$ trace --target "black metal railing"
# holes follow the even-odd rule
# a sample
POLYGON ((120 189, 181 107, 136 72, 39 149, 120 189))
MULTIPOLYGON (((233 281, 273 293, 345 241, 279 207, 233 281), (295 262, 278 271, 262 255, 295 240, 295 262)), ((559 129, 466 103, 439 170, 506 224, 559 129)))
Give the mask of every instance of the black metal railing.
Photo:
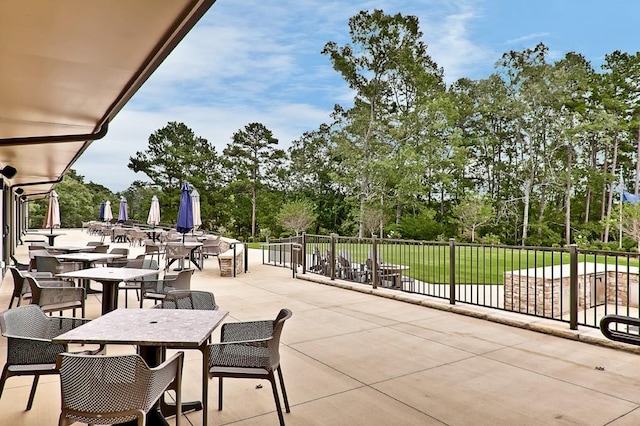
POLYGON ((321 274, 333 280, 342 279, 378 287, 386 287, 448 300, 451 304, 464 303, 540 317, 568 323, 572 330, 580 325, 597 328, 602 317, 611 314, 639 318, 640 293, 638 253, 615 252, 581 249, 574 245, 562 248, 509 246, 460 243, 453 240, 436 242, 392 239, 343 237, 335 234, 327 235, 305 234, 287 239, 271 240, 263 247, 268 258, 262 262, 280 266, 302 265, 302 273, 321 274))

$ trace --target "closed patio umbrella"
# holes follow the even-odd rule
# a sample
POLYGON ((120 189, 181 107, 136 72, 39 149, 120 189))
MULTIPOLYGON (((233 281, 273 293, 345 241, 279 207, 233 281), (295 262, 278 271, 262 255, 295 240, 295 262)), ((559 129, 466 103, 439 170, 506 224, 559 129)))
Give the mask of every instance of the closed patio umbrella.
POLYGON ((105 204, 104 201, 100 203, 99 212, 99 219, 100 221, 104 221, 105 208, 105 204))
POLYGON ((127 221, 128 219, 127 204, 127 200, 123 197, 121 197, 119 208, 119 211, 118 222, 123 223, 127 221))
POLYGON ((160 210, 159 201, 156 195, 153 195, 147 221, 147 224, 154 227, 160 224, 160 210))
POLYGON ((50 228, 52 233, 54 227, 59 228, 61 225, 60 212, 59 208, 58 195, 55 190, 51 190, 50 196, 47 215, 45 223, 45 228, 50 228))
POLYGON ((107 222, 111 221, 113 218, 112 210, 111 209, 111 205, 110 201, 106 201, 105 205, 104 214, 104 221, 107 222))
POLYGON ((176 229, 179 232, 183 234, 183 240, 184 238, 184 234, 190 231, 193 227, 193 216, 192 203, 189 184, 186 181, 182 186, 181 193, 176 229))
POLYGON ((192 207, 193 217, 193 225, 194 229, 198 228, 202 225, 201 218, 200 199, 199 192, 194 187, 191 192, 192 207))

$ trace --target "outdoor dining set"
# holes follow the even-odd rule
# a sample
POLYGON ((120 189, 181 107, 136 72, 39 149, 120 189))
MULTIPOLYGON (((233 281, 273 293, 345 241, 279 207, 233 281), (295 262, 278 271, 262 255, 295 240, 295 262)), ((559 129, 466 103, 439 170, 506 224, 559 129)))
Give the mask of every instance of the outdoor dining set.
MULTIPOLYGON (((273 320, 221 324, 229 313, 219 307, 212 292, 191 289, 191 278, 195 270, 184 263, 194 263, 192 247, 202 248, 203 242, 175 242, 186 249, 171 260, 180 262, 178 270, 170 269, 174 262, 167 260, 163 271, 156 252, 146 252, 130 260, 127 248, 117 247, 108 252, 108 246, 97 241, 87 245, 63 246, 32 245, 28 263, 18 263, 10 268, 14 289, 8 309, 0 313, 0 329, 7 342, 7 360, 0 378, 0 398, 6 382, 11 376, 34 376, 26 410, 32 409, 40 375, 60 374, 61 404, 60 423, 117 424, 135 421, 139 424, 167 424, 166 417, 175 416, 175 424, 180 425, 185 412, 202 410, 203 425, 208 424, 208 383, 210 378, 218 377, 218 405, 222 409, 223 381, 224 377, 266 379, 271 383, 280 425, 285 423, 275 375, 276 370, 286 413, 290 410, 280 365, 279 344, 283 324, 293 313, 283 308, 273 320), (202 355, 201 401, 187 402, 182 400, 182 372, 185 350, 198 349, 202 355), (101 292, 101 315, 94 319, 86 319, 85 302, 89 290, 101 292), (118 307, 119 290, 136 291, 140 307, 118 307), (109 345, 132 345, 136 353, 106 355, 109 345), (211 343, 212 333, 221 325, 220 343, 211 343), (101 283, 100 290, 91 289, 91 282, 101 283), (61 316, 66 309, 74 311, 71 317, 61 316), (153 300, 153 305, 144 305, 144 300, 153 300)), ((169 240, 162 248, 161 255, 171 256, 173 244, 169 240)))
POLYGON ((313 251, 310 270, 317 273, 328 276, 333 275, 337 278, 362 283, 371 284, 375 282, 379 286, 397 289, 402 289, 404 283, 413 281, 413 278, 407 275, 410 266, 393 263, 385 263, 378 255, 374 261, 371 252, 364 262, 358 262, 353 260, 350 252, 344 249, 338 251, 337 255, 332 255, 331 251, 327 250, 323 255, 320 250, 316 245, 313 251))

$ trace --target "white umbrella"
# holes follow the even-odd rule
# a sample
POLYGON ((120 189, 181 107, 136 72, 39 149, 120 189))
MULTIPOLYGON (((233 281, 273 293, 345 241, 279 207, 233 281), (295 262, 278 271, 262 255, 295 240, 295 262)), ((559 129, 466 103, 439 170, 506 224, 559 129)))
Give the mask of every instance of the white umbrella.
POLYGON ((155 227, 160 224, 160 210, 159 201, 156 195, 153 195, 147 221, 147 224, 155 227))
POLYGON ((199 192, 194 188, 191 192, 192 205, 193 217, 193 225, 194 229, 200 227, 202 224, 201 218, 200 203, 200 199, 199 192))
POLYGON ((111 209, 111 205, 110 201, 106 201, 105 206, 104 217, 104 221, 107 222, 111 221, 113 218, 113 214, 111 209))
POLYGON ((51 190, 48 209, 45 225, 45 228, 50 228, 52 233, 53 227, 59 228, 61 225, 60 212, 59 207, 58 196, 55 190, 51 190))

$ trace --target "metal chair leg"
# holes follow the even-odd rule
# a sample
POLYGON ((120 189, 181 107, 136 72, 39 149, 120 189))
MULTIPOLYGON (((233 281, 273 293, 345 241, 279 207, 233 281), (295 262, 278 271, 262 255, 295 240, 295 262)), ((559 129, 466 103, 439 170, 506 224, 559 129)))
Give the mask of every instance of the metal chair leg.
POLYGON ((283 377, 281 366, 278 366, 277 368, 280 385, 282 392, 285 405, 286 412, 290 414, 290 409, 288 401, 288 399, 285 387, 283 377))
POLYGON ((34 378, 27 406, 26 410, 31 410, 37 386, 39 379, 39 375, 35 374, 34 378))

